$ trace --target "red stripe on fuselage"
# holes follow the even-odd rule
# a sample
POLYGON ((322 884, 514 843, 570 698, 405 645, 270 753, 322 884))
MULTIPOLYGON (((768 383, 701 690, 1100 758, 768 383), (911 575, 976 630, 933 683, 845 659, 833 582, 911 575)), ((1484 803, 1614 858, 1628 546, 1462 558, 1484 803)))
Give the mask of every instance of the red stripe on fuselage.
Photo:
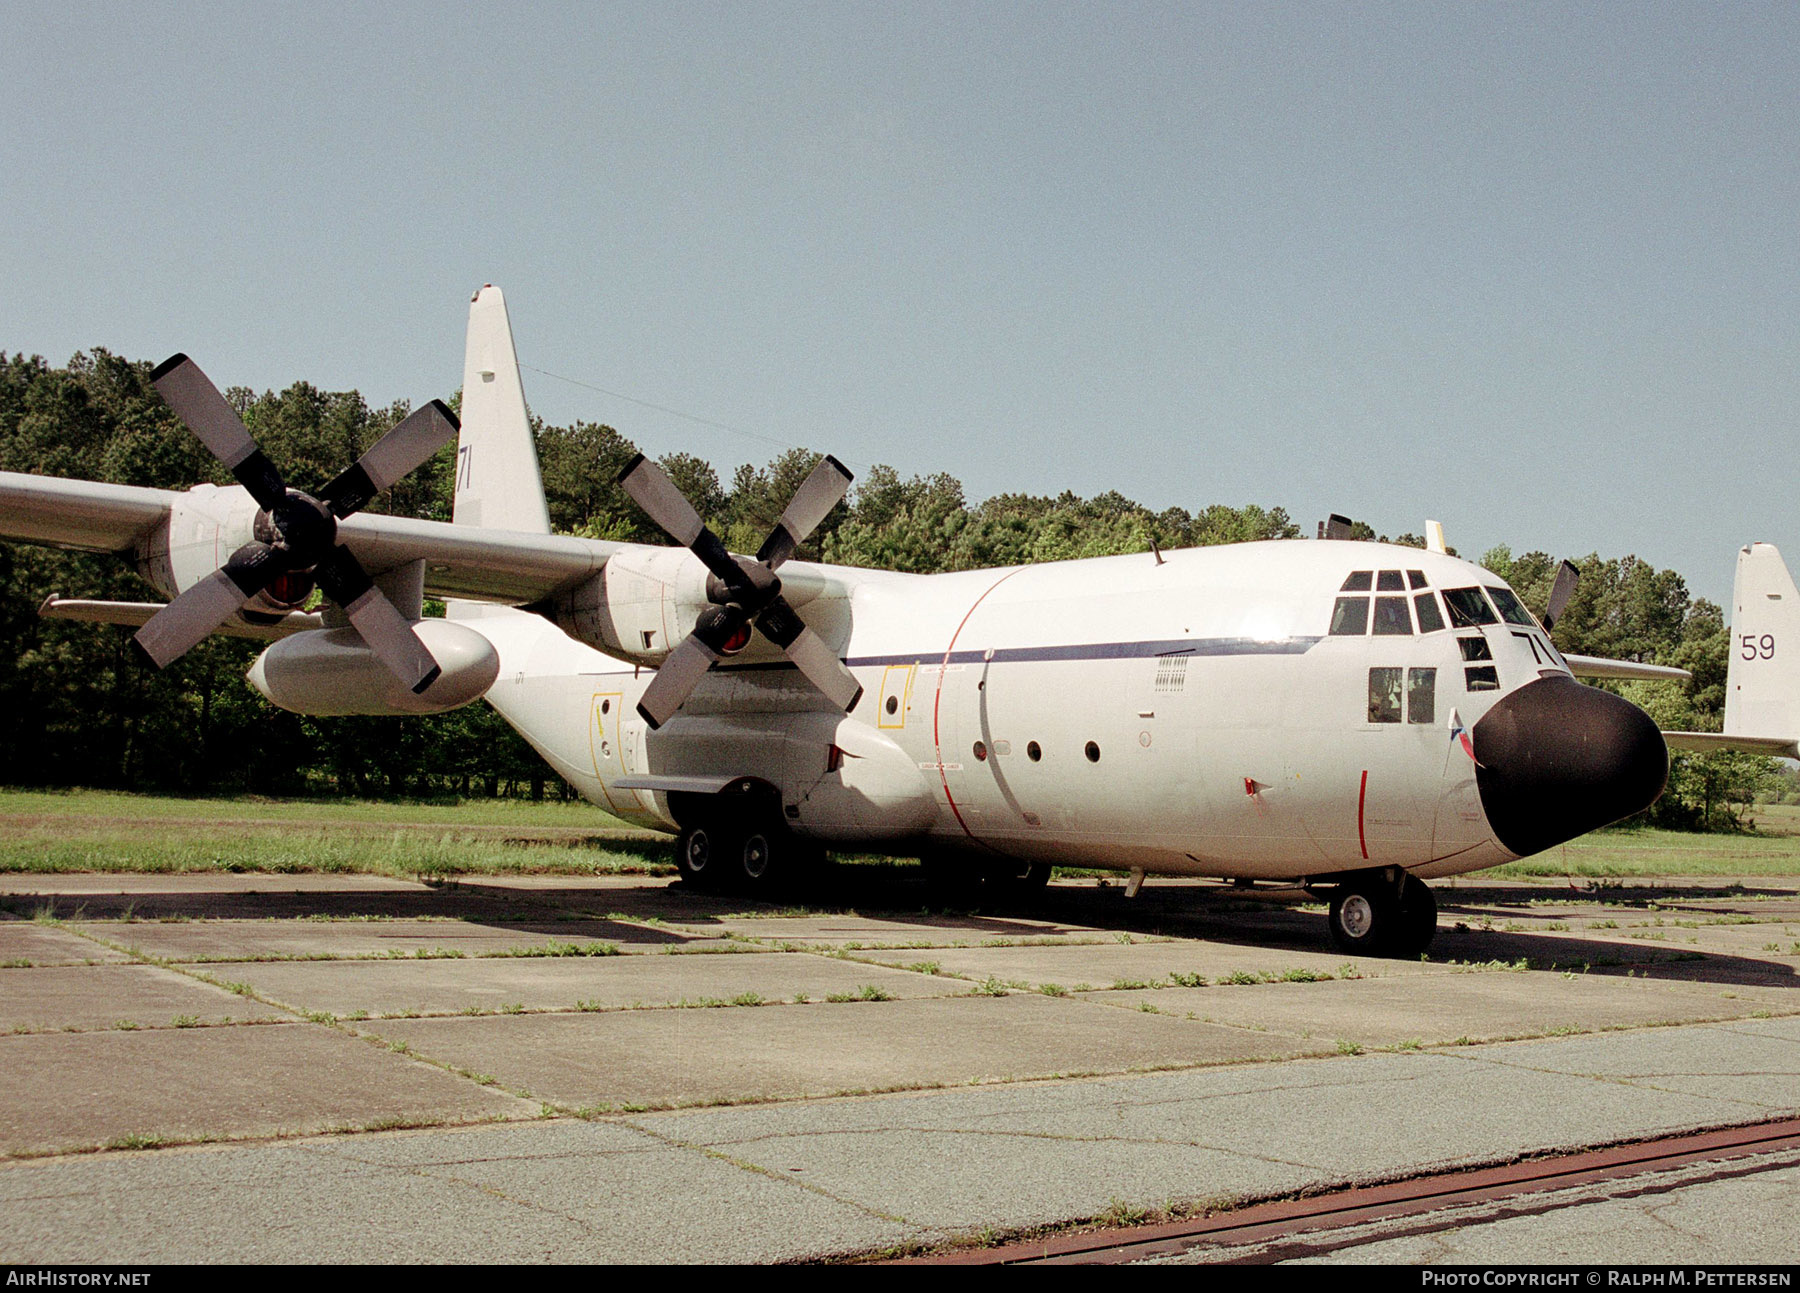
POLYGON ((1368 777, 1368 770, 1364 769, 1361 775, 1361 784, 1359 792, 1358 819, 1359 844, 1363 858, 1367 860, 1369 856, 1364 831, 1364 814, 1368 777))
POLYGON ((970 839, 976 839, 956 805, 948 783, 945 767, 945 754, 941 746, 939 716, 944 682, 951 656, 958 638, 976 609, 994 589, 1020 571, 1023 567, 1010 571, 997 580, 976 599, 959 623, 946 648, 940 667, 939 684, 934 698, 933 721, 933 744, 938 756, 938 768, 946 799, 959 825, 970 839))

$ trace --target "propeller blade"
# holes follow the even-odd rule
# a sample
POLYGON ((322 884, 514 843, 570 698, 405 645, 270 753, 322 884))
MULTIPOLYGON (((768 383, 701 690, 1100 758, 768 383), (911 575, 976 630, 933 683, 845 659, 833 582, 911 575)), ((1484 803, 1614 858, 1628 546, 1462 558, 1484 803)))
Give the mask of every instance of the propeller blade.
POLYGON ((133 641, 144 657, 159 669, 166 667, 219 627, 255 595, 290 568, 278 550, 261 543, 249 543, 235 551, 225 564, 156 612, 134 635, 133 641))
POLYGON ((660 467, 640 453, 626 466, 616 481, 655 523, 679 543, 694 552, 713 574, 734 589, 745 581, 744 573, 721 541, 705 525, 698 513, 660 467))
POLYGON ((1579 581, 1579 570, 1573 563, 1565 559, 1561 564, 1551 590, 1543 623, 1547 632, 1552 629, 1576 591, 1579 581))
POLYGON ((339 545, 317 569, 318 587, 342 608, 352 625, 383 664, 415 694, 422 694, 442 671, 409 622, 375 585, 347 546, 339 545))
POLYGON ((779 646, 800 671, 835 705, 846 712, 854 708, 864 689, 823 639, 803 623, 784 599, 778 596, 758 617, 757 624, 764 634, 779 646))
POLYGON ((854 477, 834 456, 825 455, 791 499, 787 508, 757 554, 757 558, 773 569, 779 567, 845 496, 854 477))
POLYGON ((360 510, 373 498, 424 463, 457 435, 460 425, 455 415, 441 401, 432 400, 396 425, 354 463, 325 486, 318 496, 340 520, 360 510))
POLYGON ((720 655, 691 633, 669 655, 658 668, 637 706, 638 712, 654 730, 659 728, 676 713, 720 655))
POLYGON ((283 477, 252 438, 239 417, 203 372, 184 354, 177 353, 156 367, 151 374, 152 384, 189 429, 218 457, 265 511, 271 509, 287 495, 283 477))

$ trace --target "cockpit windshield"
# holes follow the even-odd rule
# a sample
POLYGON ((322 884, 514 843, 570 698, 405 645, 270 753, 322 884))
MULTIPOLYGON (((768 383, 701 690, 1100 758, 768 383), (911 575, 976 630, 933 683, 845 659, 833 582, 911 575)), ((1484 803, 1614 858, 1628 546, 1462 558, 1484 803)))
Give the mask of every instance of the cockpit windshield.
POLYGON ((1512 624, 1535 628, 1535 620, 1517 596, 1509 588, 1489 586, 1486 590, 1505 621, 1512 624))
POLYGON ((1480 588, 1472 587, 1460 589, 1447 589, 1442 592, 1454 627, 1475 627, 1498 622, 1480 588))

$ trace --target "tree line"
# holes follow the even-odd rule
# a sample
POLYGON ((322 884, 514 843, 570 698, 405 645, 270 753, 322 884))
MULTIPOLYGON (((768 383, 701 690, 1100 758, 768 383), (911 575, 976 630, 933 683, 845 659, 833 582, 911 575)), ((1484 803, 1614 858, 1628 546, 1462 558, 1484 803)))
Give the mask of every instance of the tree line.
MULTIPOLYGON (((117 559, 0 543, 0 782, 288 795, 331 792, 399 796, 569 793, 485 704, 420 719, 308 719, 269 707, 241 678, 260 645, 216 636, 161 673, 143 669, 128 654, 124 629, 39 619, 35 611, 48 594, 138 601, 159 596, 117 559)), ((1300 539, 1302 530, 1281 507, 1212 505, 1152 510, 1111 491, 1094 497, 1002 494, 972 505, 949 473, 904 478, 890 466, 875 466, 808 539, 802 559, 924 573, 1263 539, 1300 539)), ((171 489, 230 478, 161 400, 149 383, 150 365, 95 348, 55 368, 39 357, 0 352, 0 469, 171 489)), ((1682 576, 1639 560, 1591 555, 1580 562, 1581 585, 1557 625, 1556 641, 1569 652, 1679 665, 1694 673, 1689 685, 1630 685, 1625 689, 1666 728, 1717 729, 1722 718, 1728 639, 1719 607, 1689 595, 1682 576)), ((411 410, 405 403, 373 408, 357 391, 329 392, 299 381, 279 393, 230 388, 225 396, 287 478, 301 488, 321 486, 411 410)), ((533 421, 553 529, 590 537, 661 544, 669 541, 613 482, 638 449, 610 426, 582 421, 560 427, 533 421)), ((755 551, 820 455, 794 448, 761 467, 740 466, 726 483, 708 462, 691 454, 668 454, 660 463, 733 551, 755 551)), ((1769 760, 1730 755, 1676 756, 1668 794, 1649 813, 1660 824, 1705 828, 1736 825, 1749 796, 1777 767, 1769 760)), ((454 447, 450 445, 368 509, 446 522, 450 518, 454 447)), ((1541 614, 1558 559, 1500 547, 1480 558, 1541 614)))

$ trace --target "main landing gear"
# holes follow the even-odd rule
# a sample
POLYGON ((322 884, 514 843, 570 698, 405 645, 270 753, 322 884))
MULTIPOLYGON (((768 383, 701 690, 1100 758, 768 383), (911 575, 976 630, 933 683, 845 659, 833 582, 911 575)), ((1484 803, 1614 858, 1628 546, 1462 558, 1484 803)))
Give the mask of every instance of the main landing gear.
POLYGON ((1436 931, 1436 901, 1426 883, 1402 871, 1397 881, 1384 871, 1354 873, 1336 887, 1331 900, 1328 921, 1333 942, 1345 953, 1378 957, 1417 957, 1428 948, 1436 931))
POLYGON ((736 892, 755 897, 774 896, 788 890, 799 877, 818 863, 821 855, 817 847, 796 837, 782 821, 778 797, 749 788, 742 792, 703 797, 683 806, 681 819, 685 822, 678 838, 676 865, 683 882, 702 892, 736 892))

